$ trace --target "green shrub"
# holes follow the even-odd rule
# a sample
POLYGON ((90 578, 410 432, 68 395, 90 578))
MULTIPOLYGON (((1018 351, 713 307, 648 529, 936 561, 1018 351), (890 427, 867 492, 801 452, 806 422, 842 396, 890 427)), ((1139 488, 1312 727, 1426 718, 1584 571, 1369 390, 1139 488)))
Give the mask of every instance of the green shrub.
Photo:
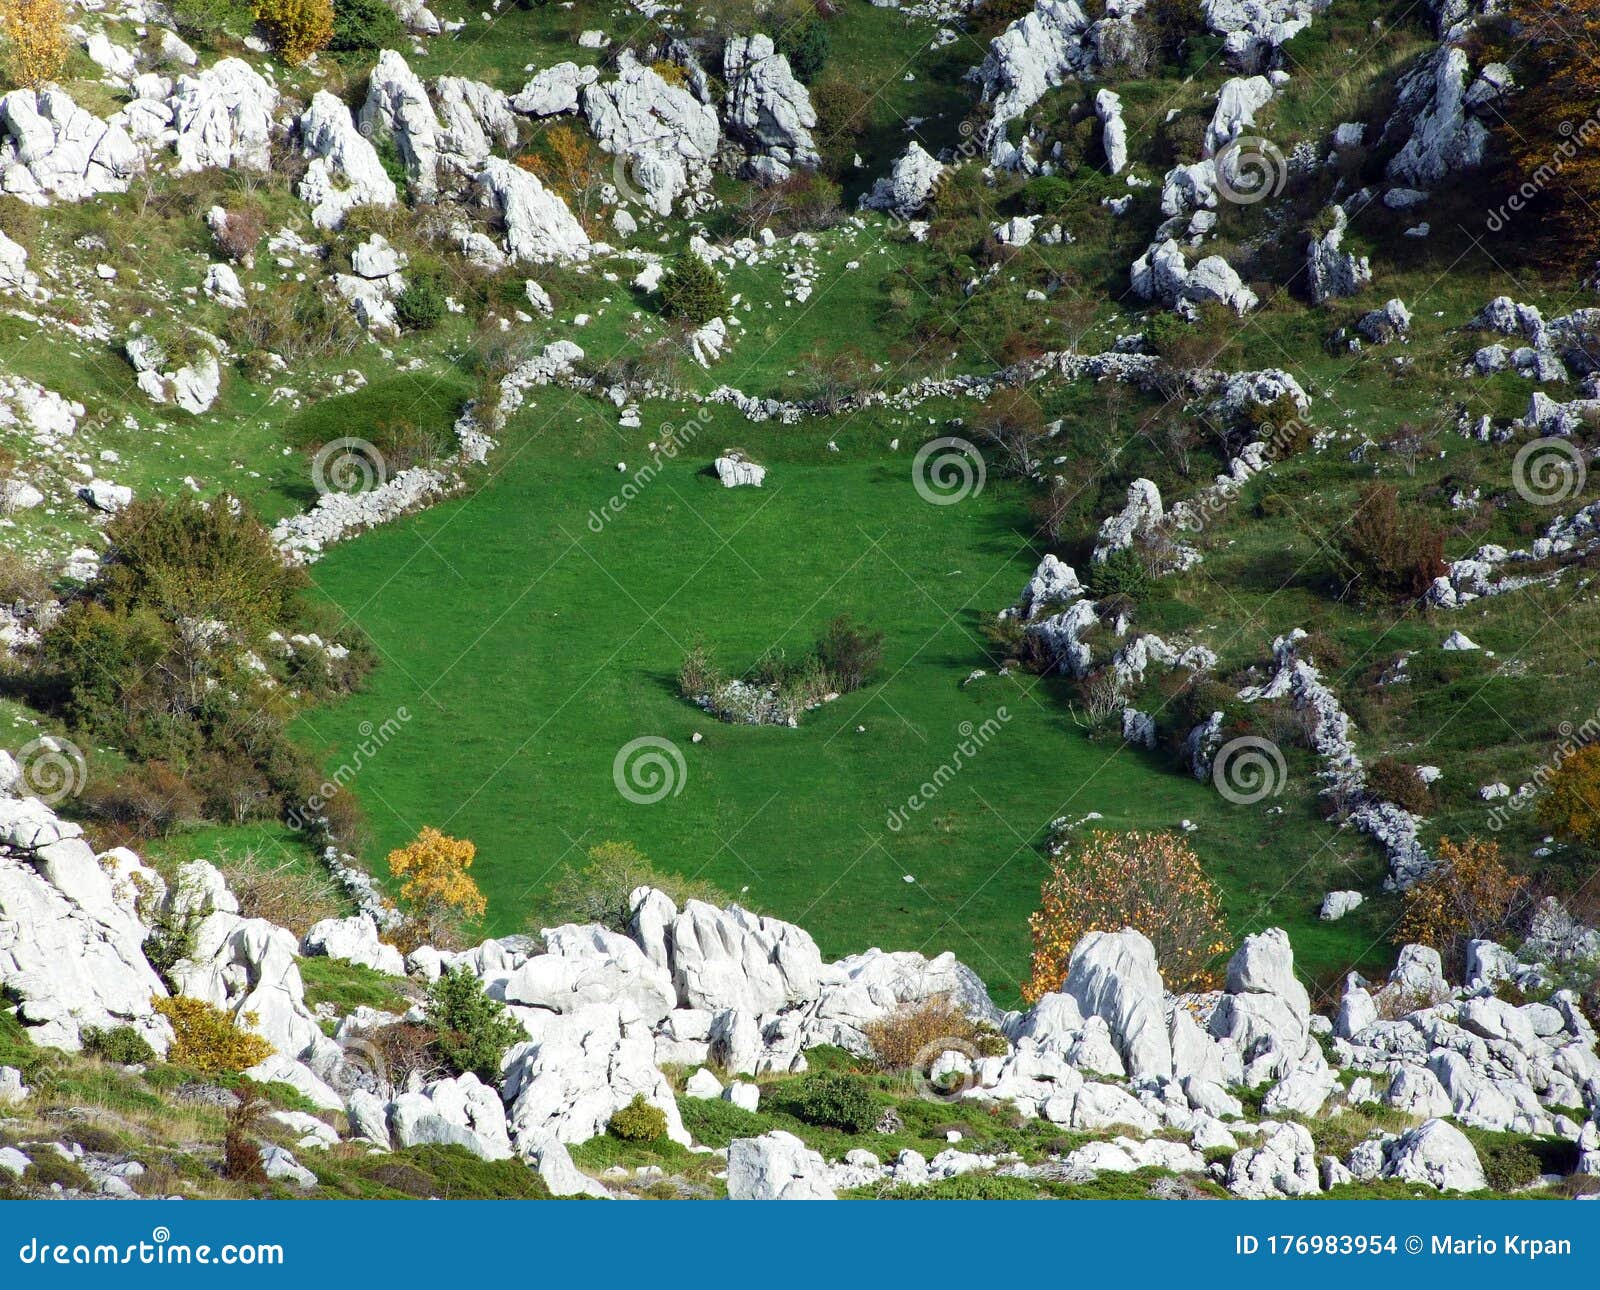
POLYGON ((1512 1192, 1535 1182, 1543 1172, 1541 1159, 1528 1139, 1511 1135, 1497 1134, 1493 1135, 1485 1134, 1477 1138, 1474 1144, 1490 1188, 1497 1192, 1512 1192))
POLYGON ((838 1129, 850 1133, 865 1133, 877 1124, 879 1109, 868 1088, 860 1078, 839 1072, 823 1072, 805 1077, 783 1096, 783 1108, 800 1120, 813 1125, 838 1129))
POLYGON ((1088 580, 1089 589, 1096 598, 1125 597, 1136 601, 1142 599, 1149 591, 1150 577, 1142 557, 1133 548, 1125 548, 1111 553, 1104 561, 1091 565, 1088 580))
POLYGON ((155 1051, 139 1032, 127 1025, 109 1028, 87 1027, 82 1032, 83 1051, 104 1060, 123 1065, 143 1064, 156 1058, 155 1051))
POLYGON ((629 1104, 613 1113, 607 1123, 607 1130, 610 1135, 625 1142, 653 1142, 665 1136, 668 1126, 665 1112, 647 1102, 642 1094, 637 1094, 629 1104))
POLYGON ((438 325, 446 313, 445 295, 431 276, 417 275, 410 280, 405 288, 394 300, 397 321, 405 330, 428 330, 438 325))
POLYGON ((175 0, 172 9, 174 22, 181 35, 215 44, 218 37, 239 41, 250 35, 255 21, 251 0, 175 0))
POLYGON ((836 689, 842 693, 852 692, 867 684, 877 672, 882 663, 884 632, 866 629, 847 615, 840 615, 831 621, 817 642, 816 656, 836 689))
POLYGON ((374 55, 382 49, 403 49, 406 39, 405 30, 394 10, 382 0, 334 0, 333 34, 326 48, 336 55, 374 55))
POLYGON ((425 1020, 434 1033, 434 1043, 442 1059, 457 1073, 473 1073, 486 1083, 495 1081, 507 1049, 527 1036, 522 1027, 501 1003, 488 997, 481 981, 463 968, 447 971, 429 988, 425 1020))
POLYGON ((724 314, 728 308, 727 293, 720 276, 704 259, 689 250, 678 255, 661 281, 659 289, 664 313, 681 319, 697 328, 724 314))
POLYGON ((831 53, 831 42, 828 32, 820 20, 813 18, 806 21, 787 25, 775 42, 778 52, 785 55, 796 78, 809 86, 821 72, 831 53))

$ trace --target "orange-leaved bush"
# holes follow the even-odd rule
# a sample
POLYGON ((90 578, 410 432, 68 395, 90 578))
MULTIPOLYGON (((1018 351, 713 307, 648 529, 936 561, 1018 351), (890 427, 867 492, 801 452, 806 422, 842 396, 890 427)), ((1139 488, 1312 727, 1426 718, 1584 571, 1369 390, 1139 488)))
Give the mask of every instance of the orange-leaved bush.
POLYGON ((1600 197, 1600 130, 1596 127, 1591 107, 1600 93, 1600 4, 1595 0, 1513 0, 1506 8, 1497 48, 1489 54, 1513 63, 1518 87, 1491 116, 1496 134, 1508 157, 1522 203, 1516 233, 1559 267, 1590 270, 1600 252, 1600 229, 1592 214, 1600 197))
POLYGON ((1436 865, 1404 894, 1402 917, 1392 937, 1397 944, 1420 943, 1444 951, 1452 950, 1462 939, 1493 938, 1504 932, 1523 904, 1528 878, 1512 873, 1502 860, 1498 844, 1471 837, 1459 844, 1442 838, 1436 851, 1436 865))
POLYGON ((1166 986, 1176 992, 1208 988, 1215 982, 1216 961, 1229 945, 1216 888, 1204 872, 1195 851, 1180 836, 1170 833, 1096 831, 1075 844, 1057 850, 1050 859, 1051 873, 1042 886, 1040 909, 1029 918, 1033 941, 1032 974, 1022 993, 1029 1003, 1061 987, 1074 945, 1086 932, 1137 929, 1152 941, 1166 986))
POLYGON ((390 852, 387 858, 391 874, 404 880, 400 893, 403 903, 432 934, 450 928, 461 920, 480 917, 486 911, 486 900, 469 872, 477 850, 470 840, 453 838, 430 826, 425 826, 410 845, 390 852))
POLYGON ((1538 813, 1540 821, 1566 840, 1600 848, 1600 745, 1590 744, 1563 759, 1549 779, 1546 794, 1540 799, 1538 813))
POLYGON ((35 89, 60 77, 71 47, 67 31, 67 12, 63 0, 6 0, 0 7, 0 33, 4 38, 4 64, 9 79, 19 86, 35 89))

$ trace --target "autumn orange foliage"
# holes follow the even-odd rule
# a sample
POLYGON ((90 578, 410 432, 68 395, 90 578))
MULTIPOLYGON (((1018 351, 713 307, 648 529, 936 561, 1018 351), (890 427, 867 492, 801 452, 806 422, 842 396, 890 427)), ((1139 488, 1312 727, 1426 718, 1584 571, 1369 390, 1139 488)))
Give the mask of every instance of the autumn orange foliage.
POLYGON ((1029 1003, 1062 985, 1073 946, 1086 932, 1134 928, 1152 940, 1166 986, 1176 992, 1210 988, 1215 982, 1216 959, 1227 949, 1228 939, 1217 892, 1189 844, 1175 834, 1132 832, 1118 834, 1096 831, 1074 846, 1059 850, 1051 857, 1051 873, 1042 886, 1040 909, 1029 918, 1033 941, 1032 974, 1022 993, 1029 1003))
POLYGON ((1589 271, 1600 253, 1600 225, 1594 220, 1594 207, 1600 200, 1600 121, 1593 112, 1600 95, 1600 0, 1511 0, 1502 25, 1505 47, 1490 54, 1512 60, 1520 88, 1506 100, 1496 131, 1519 181, 1518 197, 1538 208, 1521 216, 1525 236, 1566 267, 1589 271))
POLYGON ((601 188, 613 178, 611 161, 588 136, 572 125, 563 123, 550 127, 541 135, 539 151, 518 155, 515 164, 533 174, 564 198, 581 223, 590 227, 591 208, 595 206, 601 188))
POLYGON ((1546 794, 1539 801, 1539 819, 1566 840, 1600 848, 1600 745, 1588 745, 1566 757, 1550 777, 1546 794))
POLYGON ((1447 952, 1463 939, 1493 937, 1505 929, 1522 904, 1527 878, 1512 873, 1501 858, 1498 844, 1470 837, 1460 845, 1441 838, 1436 854, 1436 866, 1404 893, 1402 916, 1392 937, 1397 944, 1420 943, 1447 952))

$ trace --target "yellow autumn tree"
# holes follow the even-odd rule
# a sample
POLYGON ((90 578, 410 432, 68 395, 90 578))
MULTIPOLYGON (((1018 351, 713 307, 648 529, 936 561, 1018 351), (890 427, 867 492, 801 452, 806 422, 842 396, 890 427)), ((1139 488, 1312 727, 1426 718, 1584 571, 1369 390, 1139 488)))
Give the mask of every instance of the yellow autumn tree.
POLYGON ((266 29, 274 47, 287 64, 298 65, 326 46, 332 38, 335 18, 333 0, 255 0, 254 16, 266 29))
POLYGON ((5 0, 0 6, 0 32, 4 38, 4 64, 8 78, 18 86, 37 88, 60 77, 70 48, 67 32, 67 12, 63 0, 5 0))
POLYGON ((1564 759, 1550 777, 1546 794, 1540 799, 1538 814, 1541 821, 1564 839, 1592 847, 1600 847, 1600 745, 1587 745, 1564 759))
POLYGON ((579 221, 592 231, 591 217, 603 187, 616 179, 626 184, 626 165, 604 154, 588 135, 572 124, 562 123, 547 128, 538 139, 536 151, 518 155, 515 164, 529 171, 564 198, 579 221))
POLYGON ((391 851, 387 858, 391 874, 404 880, 400 892, 401 900, 434 944, 452 934, 462 921, 479 917, 486 911, 486 900, 469 872, 475 859, 476 847, 470 840, 453 838, 428 825, 409 846, 391 851))
POLYGON ((1097 832, 1051 855, 1051 873, 1042 886, 1040 909, 1029 918, 1033 941, 1032 974, 1022 993, 1029 1003, 1062 986, 1074 944, 1087 932, 1137 929, 1152 941, 1166 986, 1176 992, 1204 989, 1214 985, 1216 961, 1229 945, 1217 891, 1188 843, 1173 833, 1097 832))
POLYGON ((1512 873, 1502 859, 1498 844, 1471 837, 1459 845, 1445 838, 1438 843, 1435 866, 1406 892, 1403 899, 1403 912, 1392 938, 1397 944, 1420 943, 1448 952, 1462 941, 1475 938, 1494 938, 1503 932, 1521 907, 1528 878, 1512 873))

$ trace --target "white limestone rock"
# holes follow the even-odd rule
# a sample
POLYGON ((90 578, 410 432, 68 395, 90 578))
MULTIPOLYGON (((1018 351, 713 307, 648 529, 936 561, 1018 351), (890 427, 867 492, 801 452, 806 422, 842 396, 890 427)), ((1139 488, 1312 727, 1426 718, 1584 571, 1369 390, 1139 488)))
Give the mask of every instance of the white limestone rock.
POLYGON ((580 100, 591 131, 603 149, 627 160, 623 195, 635 194, 659 215, 668 215, 679 197, 707 184, 721 134, 716 112, 686 89, 668 83, 650 67, 629 61, 614 81, 593 83, 581 89, 580 100))
POLYGON ((503 222, 505 252, 512 262, 549 263, 587 260, 592 248, 588 237, 561 197, 546 187, 530 172, 500 158, 491 158, 476 180, 480 203, 498 212, 503 222))
POLYGON ((389 976, 402 977, 406 975, 404 959, 397 947, 383 943, 376 923, 370 915, 360 914, 344 918, 332 918, 319 921, 308 930, 302 942, 302 951, 308 955, 320 955, 356 964, 389 976))
POLYGON ((300 197, 312 206, 312 222, 320 229, 339 229, 348 211, 359 205, 393 206, 398 196, 393 180, 388 176, 371 141, 361 134, 344 103, 327 91, 318 91, 298 122, 303 154, 310 160, 307 171, 298 188, 300 197))
POLYGON ((242 169, 266 172, 271 169, 271 135, 278 91, 242 59, 231 57, 222 59, 203 71, 179 76, 168 103, 175 136, 176 169, 180 174, 209 169, 242 169))
POLYGON ((793 75, 787 57, 777 51, 771 38, 762 34, 730 38, 724 49, 723 73, 728 92, 723 108, 728 134, 741 142, 755 155, 774 162, 776 169, 763 172, 763 177, 783 178, 791 167, 815 168, 820 161, 811 132, 817 125, 817 117, 806 87, 793 75))
POLYGON ((50 85, 38 90, 16 88, 0 98, 0 191, 41 206, 56 198, 75 202, 101 193, 126 191, 131 178, 143 168, 143 155, 121 123, 104 121, 78 106, 64 90, 50 85))
POLYGON ((832 1200, 835 1196, 829 1181, 829 1171, 821 1156, 792 1134, 775 1130, 756 1138, 734 1139, 728 1149, 727 1190, 731 1200, 832 1200))
POLYGON ((878 210, 902 218, 911 218, 927 206, 945 172, 945 167, 914 139, 902 155, 894 162, 889 175, 878 178, 870 191, 862 196, 860 204, 863 208, 878 210))

